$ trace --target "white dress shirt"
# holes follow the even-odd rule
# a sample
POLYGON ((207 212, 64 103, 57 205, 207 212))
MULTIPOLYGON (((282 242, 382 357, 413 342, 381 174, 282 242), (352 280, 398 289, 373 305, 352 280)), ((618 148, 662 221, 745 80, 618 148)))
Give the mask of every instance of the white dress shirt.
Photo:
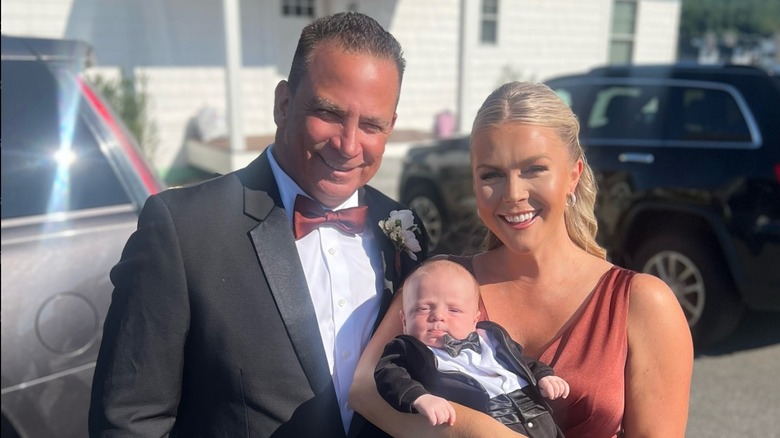
MULTIPOLYGON (((309 289, 317 318, 321 337, 339 404, 344 428, 347 432, 354 412, 348 405, 348 394, 359 358, 368 341, 379 310, 383 278, 381 252, 370 230, 354 236, 345 234, 332 227, 320 227, 295 242, 309 289)), ((292 229, 294 200, 298 194, 308 196, 279 166, 272 153, 268 153, 269 161, 292 229)), ((355 192, 345 203, 333 210, 358 206, 358 196, 355 192)), ((269 151, 274 150, 271 144, 269 151)))
POLYGON ((429 347, 434 353, 437 358, 437 368, 442 371, 455 371, 467 374, 476 379, 484 388, 492 399, 501 394, 508 394, 529 384, 525 379, 504 368, 495 358, 495 351, 484 330, 476 329, 479 335, 481 350, 481 354, 473 350, 464 348, 456 357, 452 357, 443 349, 429 347))

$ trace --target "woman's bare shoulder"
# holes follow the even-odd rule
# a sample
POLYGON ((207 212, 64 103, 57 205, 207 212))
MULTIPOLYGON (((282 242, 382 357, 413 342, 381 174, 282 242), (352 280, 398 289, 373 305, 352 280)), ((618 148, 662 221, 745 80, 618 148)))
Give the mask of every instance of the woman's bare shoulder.
POLYGON ((648 274, 637 272, 634 276, 629 290, 631 302, 642 306, 664 306, 673 305, 679 307, 679 303, 670 287, 658 277, 648 274))
POLYGON ((687 330, 687 322, 679 302, 671 288, 659 278, 648 274, 636 273, 632 281, 629 293, 629 320, 634 327, 644 327, 648 329, 655 327, 659 330, 661 325, 678 330, 687 330))

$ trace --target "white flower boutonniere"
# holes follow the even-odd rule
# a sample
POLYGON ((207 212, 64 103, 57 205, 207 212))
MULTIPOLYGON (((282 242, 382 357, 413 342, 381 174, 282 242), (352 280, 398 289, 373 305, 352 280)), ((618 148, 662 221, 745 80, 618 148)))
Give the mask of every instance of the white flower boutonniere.
POLYGON ((405 210, 392 210, 388 219, 379 221, 379 225, 383 232, 393 243, 396 249, 396 271, 400 276, 400 255, 401 251, 406 252, 412 260, 417 260, 416 252, 420 252, 422 249, 416 235, 420 233, 420 229, 414 222, 414 217, 411 211, 407 209, 405 210))

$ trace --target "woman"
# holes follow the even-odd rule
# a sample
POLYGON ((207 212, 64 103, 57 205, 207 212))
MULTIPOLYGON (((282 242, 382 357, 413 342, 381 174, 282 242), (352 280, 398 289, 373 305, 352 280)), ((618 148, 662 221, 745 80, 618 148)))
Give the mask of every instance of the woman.
MULTIPOLYGON (((571 392, 568 398, 552 402, 553 416, 566 437, 684 437, 693 360, 691 336, 680 307, 668 286, 655 277, 622 269, 605 260, 605 251, 595 242, 596 224, 594 209, 597 187, 578 140, 579 124, 571 110, 546 85, 514 82, 502 86, 488 97, 477 114, 471 134, 471 160, 478 213, 488 230, 485 251, 472 257, 450 257, 472 270, 481 286, 483 317, 504 326, 512 338, 523 346, 527 355, 551 365, 557 374, 570 383, 571 392)), ((458 421, 452 428, 427 429, 412 416, 399 417, 377 397, 372 372, 385 343, 401 332, 398 310, 401 301, 397 298, 361 359, 350 398, 357 411, 393 435, 495 436, 509 433, 490 424, 491 419, 459 406, 458 421)))

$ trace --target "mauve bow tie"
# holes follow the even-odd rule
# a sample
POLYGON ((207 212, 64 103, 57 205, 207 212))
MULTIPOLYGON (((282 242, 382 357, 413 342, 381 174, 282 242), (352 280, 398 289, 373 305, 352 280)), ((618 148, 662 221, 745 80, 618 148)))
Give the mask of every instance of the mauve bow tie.
POLYGON ((448 334, 444 334, 444 348, 451 357, 457 357, 464 348, 473 350, 478 353, 481 353, 481 348, 477 332, 471 332, 467 338, 460 340, 453 337, 448 334))
POLYGON ((348 208, 336 211, 327 210, 320 205, 317 201, 302 195, 297 195, 294 206, 294 233, 296 240, 301 238, 320 226, 325 225, 334 227, 346 233, 354 235, 360 233, 364 230, 367 213, 367 207, 363 206, 348 208))

